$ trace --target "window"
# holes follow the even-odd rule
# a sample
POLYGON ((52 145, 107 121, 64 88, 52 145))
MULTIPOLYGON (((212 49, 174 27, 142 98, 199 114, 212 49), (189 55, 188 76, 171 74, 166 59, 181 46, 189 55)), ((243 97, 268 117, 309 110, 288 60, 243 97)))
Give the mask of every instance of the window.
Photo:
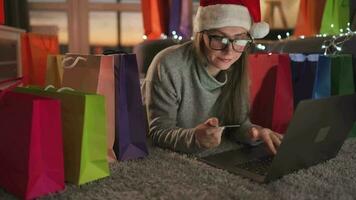
POLYGON ((68 44, 70 52, 89 53, 98 53, 98 50, 105 48, 120 47, 132 49, 132 46, 142 41, 143 27, 141 12, 140 0, 53 0, 28 0, 30 3, 30 17, 31 25, 35 25, 58 26, 59 30, 59 40, 61 44, 68 44), (79 8, 83 12, 77 12, 79 8), (84 12, 89 12, 86 16, 84 12))

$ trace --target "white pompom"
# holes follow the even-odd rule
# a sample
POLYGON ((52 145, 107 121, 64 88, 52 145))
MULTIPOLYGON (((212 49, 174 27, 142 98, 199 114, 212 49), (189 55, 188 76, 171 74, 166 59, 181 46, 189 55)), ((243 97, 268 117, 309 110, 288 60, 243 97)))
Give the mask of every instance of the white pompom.
POLYGON ((253 38, 257 38, 257 39, 265 37, 269 32, 269 27, 268 23, 264 22, 260 22, 258 23, 254 23, 251 28, 250 31, 250 33, 253 38))

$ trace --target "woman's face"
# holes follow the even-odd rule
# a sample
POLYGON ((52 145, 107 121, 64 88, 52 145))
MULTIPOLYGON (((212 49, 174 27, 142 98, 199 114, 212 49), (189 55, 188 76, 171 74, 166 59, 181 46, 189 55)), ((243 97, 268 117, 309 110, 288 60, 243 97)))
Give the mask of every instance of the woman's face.
POLYGON ((225 27, 221 28, 212 30, 204 31, 203 35, 205 47, 204 50, 206 56, 209 63, 209 69, 215 71, 226 70, 234 63, 239 59, 247 43, 246 42, 251 40, 247 32, 247 30, 241 27, 225 27))

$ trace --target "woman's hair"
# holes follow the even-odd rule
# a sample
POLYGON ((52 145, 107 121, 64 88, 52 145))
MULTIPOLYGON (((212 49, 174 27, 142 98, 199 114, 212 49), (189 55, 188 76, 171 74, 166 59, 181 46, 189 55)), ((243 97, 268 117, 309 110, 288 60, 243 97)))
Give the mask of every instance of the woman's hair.
MULTIPOLYGON (((227 75, 227 83, 223 86, 221 94, 217 101, 217 105, 218 113, 221 123, 226 124, 240 124, 248 118, 249 112, 249 106, 248 102, 249 94, 249 83, 247 63, 247 56, 249 49, 247 46, 246 49, 242 54, 240 58, 226 71, 227 75)), ((194 36, 194 49, 200 63, 204 66, 208 65, 208 61, 204 52, 205 45, 202 32, 197 32, 194 36)))

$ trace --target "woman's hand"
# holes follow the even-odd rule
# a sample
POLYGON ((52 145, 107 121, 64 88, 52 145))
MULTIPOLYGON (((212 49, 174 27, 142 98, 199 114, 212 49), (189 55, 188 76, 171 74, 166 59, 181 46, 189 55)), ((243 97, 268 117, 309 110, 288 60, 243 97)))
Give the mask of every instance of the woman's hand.
POLYGON ((215 147, 219 145, 221 141, 222 131, 223 133, 223 128, 218 127, 219 125, 219 120, 216 118, 210 118, 205 122, 195 127, 195 139, 196 143, 199 147, 206 148, 211 148, 215 147))
POLYGON ((280 145, 283 138, 283 135, 282 135, 267 128, 259 127, 260 126, 255 126, 251 128, 248 133, 249 137, 254 141, 261 139, 266 145, 271 153, 275 155, 277 153, 277 149, 280 145))

